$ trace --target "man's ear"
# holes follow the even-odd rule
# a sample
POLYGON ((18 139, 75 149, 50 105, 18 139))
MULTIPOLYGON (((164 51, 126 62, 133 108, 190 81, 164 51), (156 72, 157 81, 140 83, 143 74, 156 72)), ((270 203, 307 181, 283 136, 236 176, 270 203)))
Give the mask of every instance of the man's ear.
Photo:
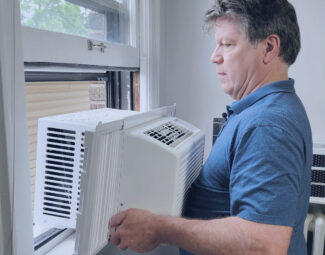
POLYGON ((263 61, 264 64, 268 64, 269 63, 275 58, 279 55, 280 51, 280 39, 278 35, 272 34, 273 35, 269 35, 264 41, 264 48, 265 46, 263 61))

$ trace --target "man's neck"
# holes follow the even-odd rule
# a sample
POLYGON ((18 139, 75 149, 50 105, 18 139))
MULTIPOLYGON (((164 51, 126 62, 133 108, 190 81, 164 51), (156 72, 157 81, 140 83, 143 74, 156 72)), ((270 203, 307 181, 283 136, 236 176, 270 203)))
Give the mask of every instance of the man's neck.
POLYGON ((265 73, 261 78, 257 80, 248 93, 241 98, 243 98, 251 93, 264 86, 273 82, 287 80, 289 79, 288 72, 288 68, 287 64, 286 64, 281 61, 276 64, 274 64, 272 68, 271 68, 267 71, 265 73))

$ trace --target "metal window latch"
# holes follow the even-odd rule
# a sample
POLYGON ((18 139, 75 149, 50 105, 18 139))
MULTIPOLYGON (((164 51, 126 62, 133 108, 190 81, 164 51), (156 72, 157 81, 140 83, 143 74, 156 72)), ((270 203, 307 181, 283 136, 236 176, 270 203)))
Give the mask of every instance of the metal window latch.
POLYGON ((97 43, 95 43, 91 40, 87 40, 88 50, 93 50, 94 48, 98 48, 103 54, 106 47, 107 49, 107 47, 103 42, 99 43, 95 44, 97 43))

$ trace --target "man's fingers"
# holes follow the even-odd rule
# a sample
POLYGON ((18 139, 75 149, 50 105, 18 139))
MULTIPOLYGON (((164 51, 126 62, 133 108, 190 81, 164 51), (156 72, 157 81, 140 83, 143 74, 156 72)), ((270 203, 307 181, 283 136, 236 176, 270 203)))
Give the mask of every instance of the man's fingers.
POLYGON ((127 249, 128 248, 127 245, 125 245, 122 241, 118 246, 119 249, 123 251, 127 249))
POLYGON ((120 236, 119 232, 115 232, 110 238, 110 243, 116 246, 120 244, 120 236))
POLYGON ((119 213, 112 217, 111 221, 109 223, 109 227, 116 227, 122 223, 125 218, 127 214, 127 211, 123 211, 119 213))
POLYGON ((117 231, 117 232, 112 235, 110 239, 110 243, 116 246, 118 246, 119 249, 122 250, 122 251, 127 249, 128 247, 121 239, 120 232, 117 231))

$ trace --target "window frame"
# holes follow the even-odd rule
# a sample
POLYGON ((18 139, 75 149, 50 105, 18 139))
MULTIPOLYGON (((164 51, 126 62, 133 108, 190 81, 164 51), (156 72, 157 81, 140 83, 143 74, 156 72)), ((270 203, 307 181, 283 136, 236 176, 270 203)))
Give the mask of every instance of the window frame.
POLYGON ((139 49, 135 47, 124 45, 94 40, 90 40, 96 43, 103 43, 106 47, 102 53, 99 49, 88 50, 88 39, 86 38, 60 33, 47 31, 28 27, 22 27, 24 62, 45 62, 54 63, 77 64, 122 67, 139 68, 139 49))
POLYGON ((140 48, 140 99, 141 97, 140 107, 141 111, 148 111, 160 106, 160 96, 161 76, 160 72, 161 50, 161 4, 160 0, 139 0, 139 8, 140 48))
MULTIPOLYGON (((48 62, 55 63, 78 64, 82 64, 102 66, 127 67, 132 68, 139 68, 139 39, 138 35, 139 27, 138 23, 139 9, 138 0, 132 0, 130 3, 130 18, 130 45, 115 43, 78 36, 55 32, 24 26, 22 26, 23 49, 24 55, 24 62, 48 62), (105 45, 106 47, 102 53, 98 48, 88 49, 88 39, 97 44, 101 43, 105 45)), ((80 2, 80 5, 83 6, 83 0, 74 0, 70 2, 76 3, 80 2)))

